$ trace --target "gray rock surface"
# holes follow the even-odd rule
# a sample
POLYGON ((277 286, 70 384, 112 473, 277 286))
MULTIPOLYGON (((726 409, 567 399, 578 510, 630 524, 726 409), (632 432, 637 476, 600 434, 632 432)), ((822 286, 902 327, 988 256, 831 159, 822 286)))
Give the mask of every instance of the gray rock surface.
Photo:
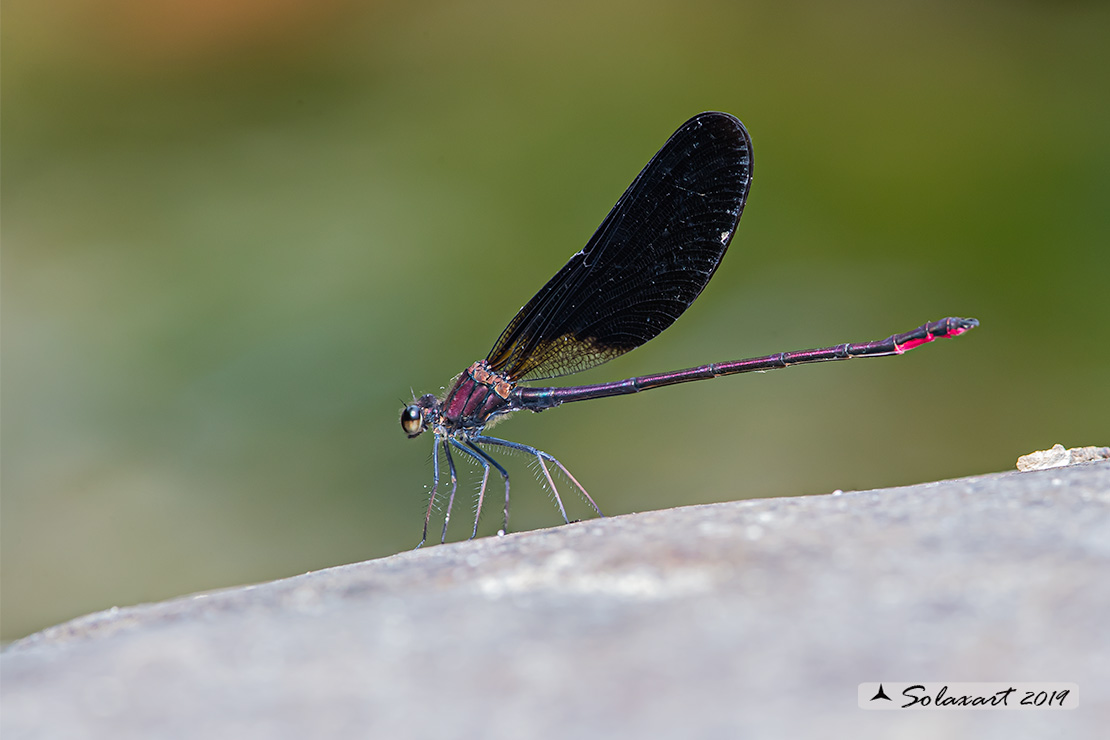
POLYGON ((1104 737, 1110 716, 1110 462, 1027 473, 1013 472, 895 489, 712 505, 633 515, 435 547, 277 581, 89 615, 20 640, 0 654, 2 738, 316 738, 907 737, 1104 737), (1078 710, 866 712, 856 706, 857 683, 881 681, 1074 682, 1080 687, 1078 710))

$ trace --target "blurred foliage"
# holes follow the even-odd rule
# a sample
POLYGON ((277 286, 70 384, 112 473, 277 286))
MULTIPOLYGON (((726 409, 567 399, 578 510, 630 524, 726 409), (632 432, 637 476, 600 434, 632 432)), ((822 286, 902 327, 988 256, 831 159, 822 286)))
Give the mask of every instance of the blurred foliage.
MULTIPOLYGON (((900 359, 814 367, 700 384, 514 418, 497 432, 555 453, 611 514, 691 503, 893 485, 1011 468, 1016 456, 1041 447, 1108 443, 1110 115, 1110 7, 1099 2, 618 2, 600 3, 253 1, 11 0, 3 6, 2 629, 5 640, 91 610, 282 576, 392 553, 416 545, 430 473, 430 440, 405 441, 396 418, 410 394, 437 391, 487 350, 516 309, 581 245, 651 154, 693 112, 721 108, 742 117, 755 139, 755 189, 731 253, 703 297, 672 330, 637 352, 573 380, 587 383, 783 350, 878 338, 947 315, 978 316, 983 328, 900 359)), ((525 459, 511 459, 516 530, 555 524, 559 518, 525 459)), ((467 504, 479 476, 465 468, 453 537, 466 536, 467 504)), ((499 525, 495 500, 482 523, 485 534, 499 525)))

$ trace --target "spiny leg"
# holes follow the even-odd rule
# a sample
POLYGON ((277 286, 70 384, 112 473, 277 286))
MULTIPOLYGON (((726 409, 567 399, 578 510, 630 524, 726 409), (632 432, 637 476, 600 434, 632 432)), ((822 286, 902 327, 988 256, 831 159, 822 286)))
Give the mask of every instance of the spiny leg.
POLYGON ((457 477, 456 470, 447 440, 443 439, 443 448, 448 464, 451 481, 451 491, 446 509, 441 538, 441 545, 445 542, 450 517, 453 504, 457 489, 457 477))
MULTIPOLYGON (((470 438, 466 438, 466 446, 473 450, 472 454, 486 460, 486 462, 495 467, 505 481, 505 515, 501 522, 501 534, 508 534, 508 472, 493 458, 486 454, 485 450, 474 444, 470 438)), ((470 535, 472 540, 478 533, 478 521, 476 516, 474 519, 474 534, 470 535)), ((486 467, 486 473, 491 472, 486 467)), ((477 512, 481 514, 481 509, 477 512)))
POLYGON ((562 501, 544 462, 545 459, 555 464, 580 492, 599 517, 605 517, 587 491, 576 479, 564 465, 550 454, 536 448, 523 444, 497 438, 482 436, 474 436, 471 441, 512 448, 533 455, 537 458, 555 496, 558 507, 565 520, 569 523, 562 501))
POLYGON ((418 549, 425 544, 429 525, 436 498, 439 480, 439 464, 438 460, 439 446, 441 440, 438 436, 433 443, 433 487, 430 494, 428 507, 426 514, 422 538, 418 545, 413 549, 418 549))
POLYGON ((565 509, 551 475, 542 457, 538 456, 536 458, 546 479, 555 495, 557 505, 565 523, 569 523, 569 518, 566 513, 565 509))
POLYGON ((474 527, 470 539, 474 538, 476 534, 487 485, 491 461, 477 455, 472 451, 453 438, 449 441, 459 450, 477 461, 483 468, 483 475, 478 497, 475 515, 474 527))

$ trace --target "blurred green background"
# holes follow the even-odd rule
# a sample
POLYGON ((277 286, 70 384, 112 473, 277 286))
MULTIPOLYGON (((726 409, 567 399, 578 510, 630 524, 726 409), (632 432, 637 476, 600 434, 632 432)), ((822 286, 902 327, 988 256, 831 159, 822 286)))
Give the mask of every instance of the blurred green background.
MULTIPOLYGON (((712 501, 886 486, 1009 469, 1018 455, 1050 446, 1110 442, 1110 257, 1110 5, 1097 2, 573 2, 568 3, 136 0, 7 0, 3 12, 2 323, 2 638, 11 639, 92 610, 272 578, 390 554, 417 544, 431 471, 430 439, 405 440, 397 416, 412 393, 436 392, 488 350, 510 317, 585 241, 641 167, 679 124, 697 111, 720 108, 740 116, 754 137, 755 187, 736 239, 712 285, 676 326, 646 347, 569 382, 595 382, 766 353, 883 337, 947 315, 979 317, 982 329, 902 357, 726 379, 515 417, 496 432, 553 452, 611 514, 712 501)), ((560 519, 526 460, 511 458, 514 530, 554 525, 560 519)), ((451 537, 465 537, 477 472, 466 467, 451 537)), ((482 532, 499 526, 495 488, 482 532)), ((589 513, 571 494, 573 516, 589 513)))

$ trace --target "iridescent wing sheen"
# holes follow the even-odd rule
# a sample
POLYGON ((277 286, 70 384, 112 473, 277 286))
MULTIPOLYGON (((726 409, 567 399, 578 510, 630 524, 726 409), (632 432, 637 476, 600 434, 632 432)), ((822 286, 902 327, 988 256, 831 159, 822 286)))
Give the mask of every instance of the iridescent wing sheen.
POLYGON ((675 321, 705 288, 725 253, 742 214, 752 177, 752 149, 749 135, 739 120, 725 113, 707 111, 682 124, 634 180, 588 242, 512 319, 486 358, 493 369, 517 380, 536 380, 572 374, 605 362, 648 342, 675 321))

